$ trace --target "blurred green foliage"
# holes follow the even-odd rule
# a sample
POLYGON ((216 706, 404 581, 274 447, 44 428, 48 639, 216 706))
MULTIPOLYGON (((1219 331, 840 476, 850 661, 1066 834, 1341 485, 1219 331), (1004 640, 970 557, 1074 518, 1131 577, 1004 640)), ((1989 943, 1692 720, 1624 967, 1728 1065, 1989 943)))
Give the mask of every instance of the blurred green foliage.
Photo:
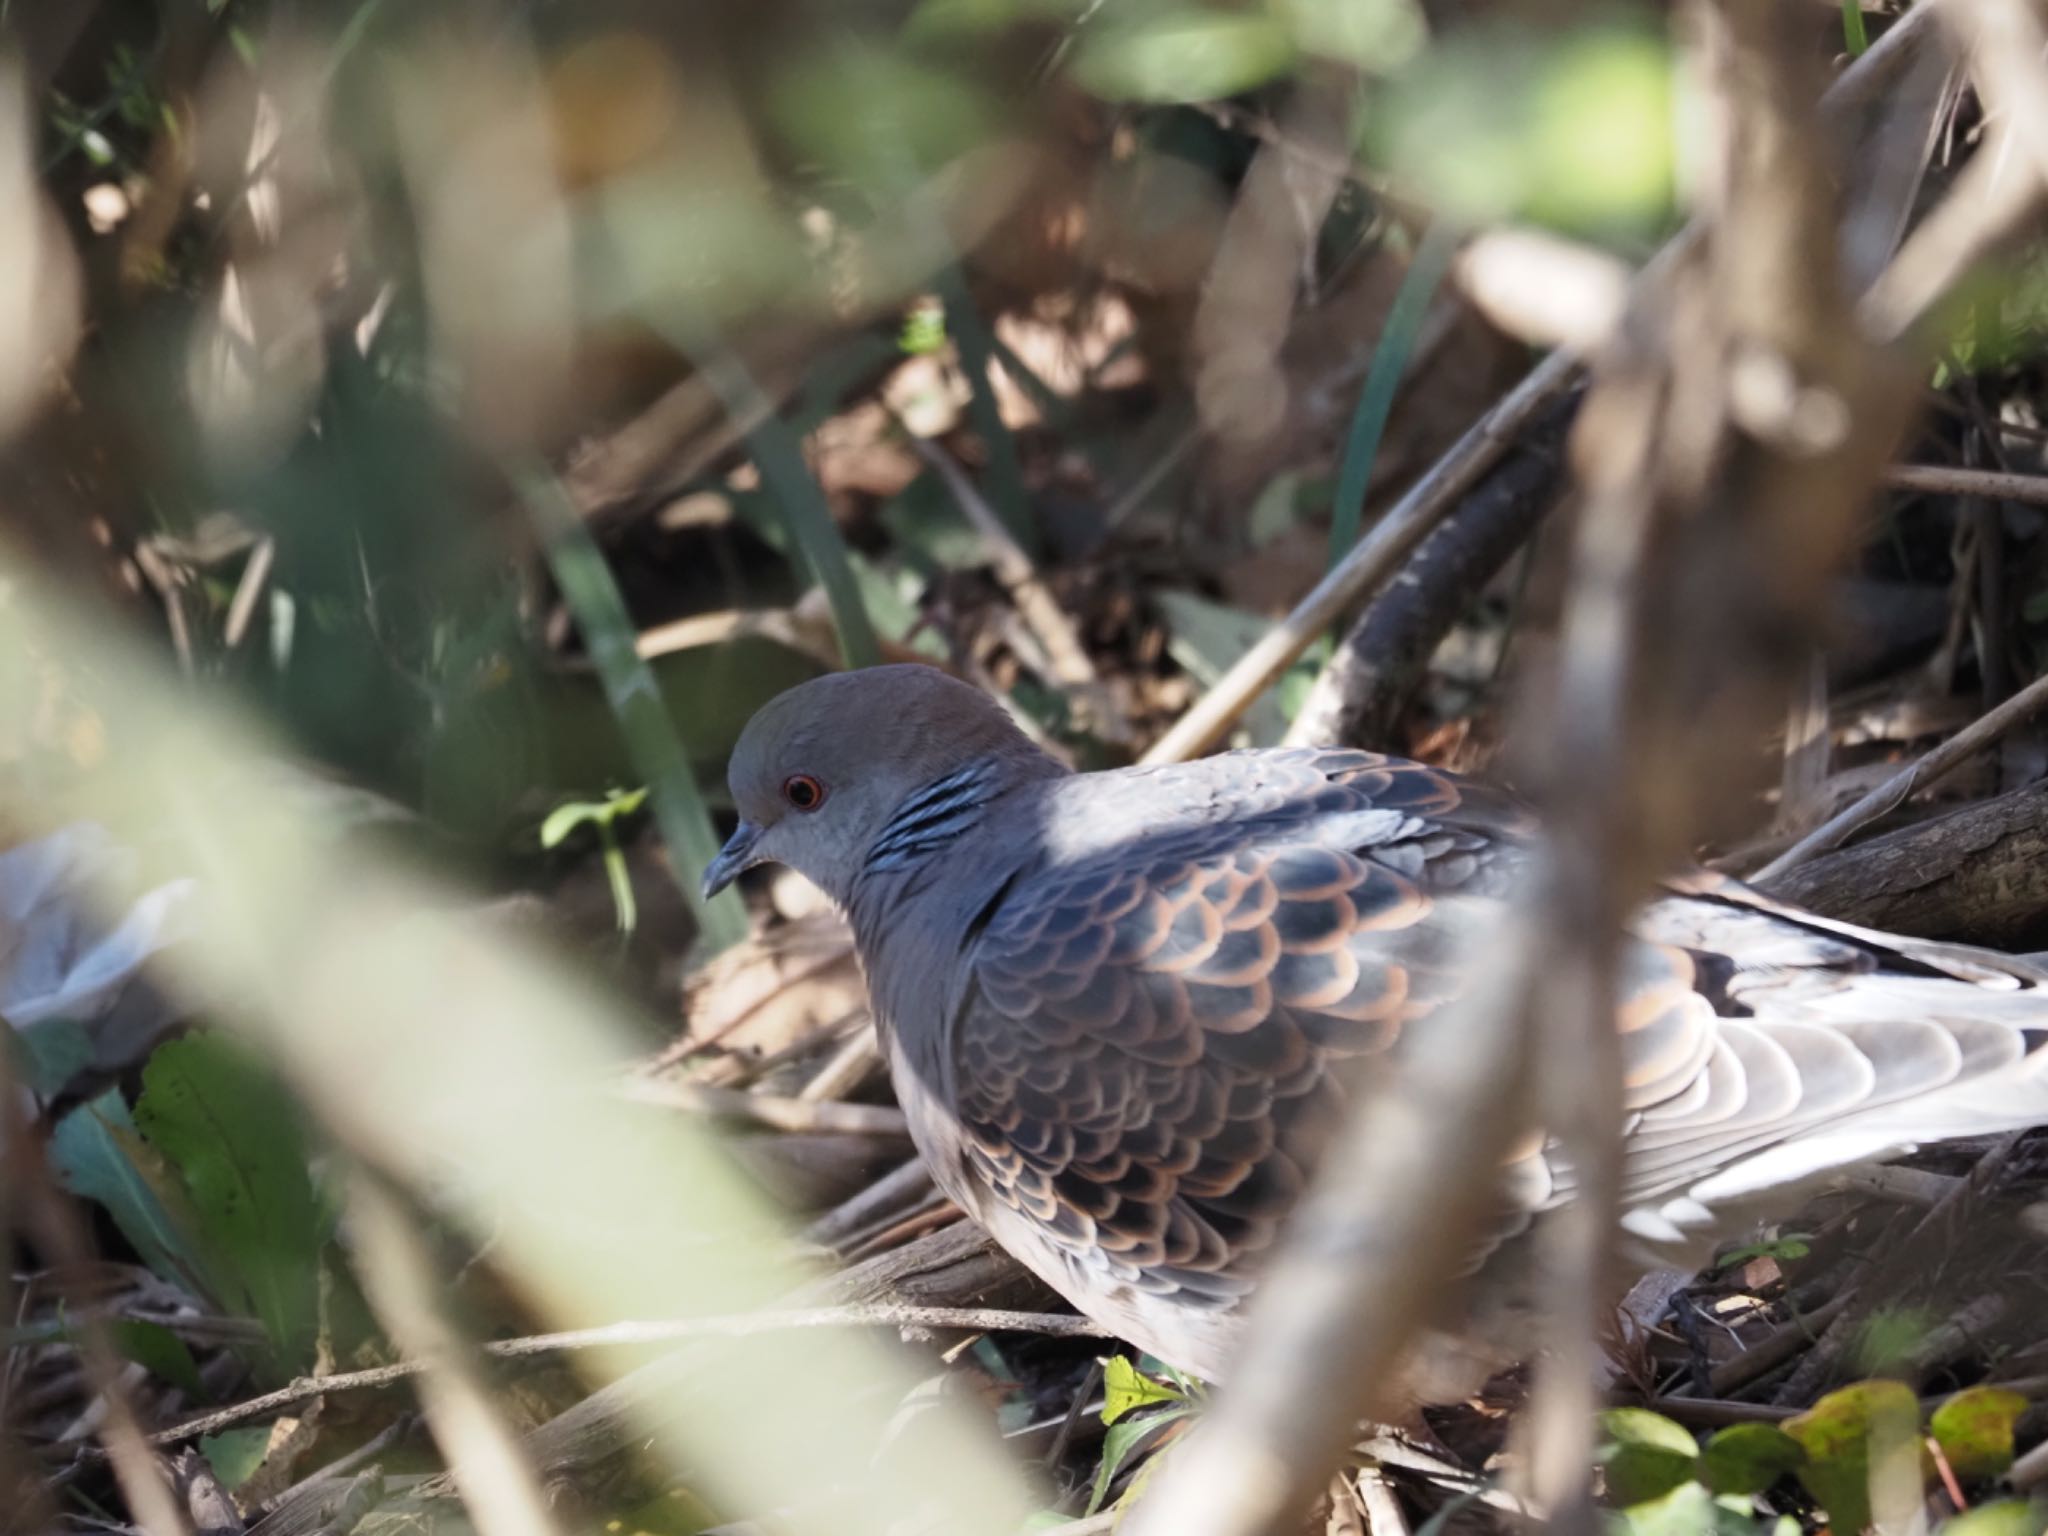
MULTIPOLYGON (((1841 1534, 1861 1532, 1871 1525, 1874 1480, 1918 1505, 1920 1488, 1934 1486, 1938 1469, 1921 1442, 1920 1406, 1911 1389, 1893 1380, 1855 1383, 1823 1396, 1810 1410, 1775 1424, 1754 1421, 1719 1429, 1701 1446, 1690 1430, 1646 1408, 1617 1408, 1602 1414, 1604 1438, 1599 1456, 1607 1497, 1630 1536, 1668 1536, 1712 1530, 1722 1536, 1779 1536, 1800 1529, 1776 1491, 1793 1479, 1821 1507, 1830 1529, 1841 1534), (1758 1509, 1758 1499, 1776 1497, 1776 1515, 1758 1509)), ((1979 1387, 1953 1395, 1934 1410, 1924 1432, 1962 1483, 1980 1486, 2000 1477, 2013 1463, 2012 1427, 2028 1405, 2024 1398, 2004 1389, 1979 1387)), ((2048 1518, 2048 1507, 2017 1503, 1986 1523, 1992 1531, 2038 1536, 2048 1518)), ((1975 1530, 1974 1511, 1942 1527, 1949 1536, 1975 1530)))
MULTIPOLYGON (((333 1222, 309 1174, 309 1152, 296 1102, 246 1048, 210 1031, 165 1043, 150 1057, 133 1111, 117 1088, 69 1112, 52 1133, 51 1162, 69 1191, 102 1205, 145 1262, 162 1277, 232 1315, 253 1317, 261 1324, 268 1348, 256 1362, 271 1377, 289 1376, 308 1365, 318 1321, 321 1256, 333 1222)), ((190 1355, 149 1333, 116 1340, 139 1362, 174 1381, 190 1373, 190 1355)))

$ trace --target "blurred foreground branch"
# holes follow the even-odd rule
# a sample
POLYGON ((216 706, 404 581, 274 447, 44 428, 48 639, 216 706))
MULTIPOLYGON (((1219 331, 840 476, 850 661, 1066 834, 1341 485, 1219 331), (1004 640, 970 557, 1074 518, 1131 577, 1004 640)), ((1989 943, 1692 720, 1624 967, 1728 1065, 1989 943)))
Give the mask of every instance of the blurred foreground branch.
MULTIPOLYGON (((1352 1116, 1255 1303, 1236 1373, 1133 1520, 1138 1536, 1236 1536, 1281 1531, 1326 1479, 1352 1418, 1394 1406, 1396 1362, 1441 1304, 1441 1279, 1466 1251, 1516 1125, 1525 1049, 1536 1079, 1535 1104, 1569 1178, 1571 1205, 1549 1220, 1549 1350, 1533 1407, 1530 1482, 1539 1507, 1586 1527, 1594 1342, 1610 1280, 1604 1265, 1619 1197, 1620 1080, 1612 1031, 1613 966, 1620 922, 1663 866, 1680 858, 1714 796, 1739 783, 1743 748, 1780 710, 1791 665, 1805 654, 1827 581, 1914 401, 1914 371, 1862 338, 1838 276, 1836 196, 1820 153, 1804 13, 1763 0, 1694 7, 1717 139, 1697 231, 1637 284, 1629 314, 1580 413, 1572 445, 1585 494, 1559 680, 1534 754, 1551 836, 1521 896, 1514 933, 1490 935, 1483 987, 1445 1027, 1458 1046, 1438 1061, 1431 1032, 1409 1045, 1401 1076, 1421 1116, 1373 1099, 1352 1116)), ((1195 751, 1224 726, 1228 710, 1207 700, 1171 745, 1195 751)), ((1535 376, 1561 387, 1571 370, 1555 355, 1535 376)), ((1413 516, 1419 487, 1376 532, 1413 516)), ((1444 463, 1470 465, 1469 437, 1444 463)))

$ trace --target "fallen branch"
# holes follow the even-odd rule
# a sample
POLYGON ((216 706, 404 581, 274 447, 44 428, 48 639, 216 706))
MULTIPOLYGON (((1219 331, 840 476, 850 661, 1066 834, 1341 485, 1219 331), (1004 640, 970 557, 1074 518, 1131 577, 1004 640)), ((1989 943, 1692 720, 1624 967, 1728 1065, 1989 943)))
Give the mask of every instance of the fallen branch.
POLYGON ((1846 921, 1924 937, 1955 938, 2007 948, 2033 948, 2048 915, 2048 784, 2035 784, 1813 859, 1761 884, 1774 897, 1846 921))
POLYGON ((1753 883, 1768 883, 1817 854, 1837 847, 1857 830, 1902 804, 1915 792, 1938 780, 1981 750, 1990 747, 2048 703, 2048 677, 2042 677, 2026 687, 1813 831, 1751 877, 1753 883))
POLYGON ((1478 482, 1422 541, 1398 574, 1351 625, 1330 663, 1323 669, 1288 733, 1288 744, 1386 746, 1425 674, 1432 655, 1478 594, 1524 543, 1558 499, 1563 473, 1563 439, 1576 404, 1576 396, 1555 401, 1529 425, 1522 441, 1478 482))
POLYGON ((1570 353, 1552 353, 1476 423, 1360 540, 1346 557, 1249 651, 1142 757, 1146 764, 1183 761, 1217 746, 1246 708, 1359 598, 1394 575, 1400 565, 1571 382, 1579 365, 1570 353))

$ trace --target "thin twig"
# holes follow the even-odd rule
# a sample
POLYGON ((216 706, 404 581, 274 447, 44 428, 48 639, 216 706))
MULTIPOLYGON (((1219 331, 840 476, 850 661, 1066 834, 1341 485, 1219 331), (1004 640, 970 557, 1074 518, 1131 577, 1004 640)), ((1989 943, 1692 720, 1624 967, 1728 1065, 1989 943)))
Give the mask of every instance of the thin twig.
POLYGON ((940 446, 903 426, 903 435, 915 454, 937 475, 987 546, 994 571, 1025 623, 1047 653, 1054 682, 1074 692, 1090 714, 1092 728, 1107 742, 1131 741, 1133 733, 1129 720, 1115 705, 1082 641, 1078 628, 1045 583, 1031 557, 956 460, 940 446))
POLYGON ((1951 466, 1899 464, 1888 467, 1884 473, 1884 483, 1891 488, 1927 492, 1933 494, 1980 497, 2048 507, 2048 477, 1951 466))
POLYGON ((1577 358, 1562 351, 1551 354, 1464 434, 1299 603, 1255 645, 1141 759, 1148 764, 1181 761, 1201 754, 1220 742, 1246 708, 1359 598, 1390 577, 1486 470, 1499 459, 1546 404, 1569 385, 1577 370, 1577 358))
POLYGON ((276 541, 274 537, 266 536, 257 540, 245 564, 229 607, 223 631, 223 648, 230 651, 238 648, 247 631, 257 603, 266 585, 275 559, 276 541))
MULTIPOLYGON (((1164 736, 1143 757, 1148 764, 1192 759, 1216 746, 1242 714, 1352 604, 1393 575, 1404 559, 1502 454, 1541 408, 1575 380, 1580 362, 1575 354, 1563 349, 1554 352, 1459 439, 1348 554, 1164 736)), ((1955 0, 1928 0, 1905 15, 1825 92, 1821 112, 1837 119, 1882 94, 1912 59, 1934 17, 1955 0)), ((1889 309, 1905 316, 1890 335, 1905 330, 1963 269, 1929 261, 1898 286, 1889 309)), ((1666 245, 1636 281, 1659 274, 1697 235, 1690 225, 1666 245)))
POLYGON ((383 1325, 421 1379, 419 1393, 428 1426, 480 1536, 556 1536, 558 1528, 518 1438, 502 1416, 469 1344, 442 1313, 439 1279, 419 1226, 397 1197, 370 1174, 358 1172, 350 1182, 350 1230, 368 1298, 383 1325))
POLYGON ((696 1084, 633 1077, 621 1086, 622 1095, 636 1102, 720 1118, 749 1121, 784 1131, 908 1137, 907 1121, 902 1111, 894 1107, 811 1100, 696 1084))
POLYGON ((2012 729, 2048 704, 2048 675, 2038 679, 1818 827, 1750 877, 1753 884, 1767 882, 1817 854, 1837 847, 1857 830, 1903 804, 1913 793, 1935 782, 1979 752, 1998 742, 2012 729))
MULTIPOLYGON (((1069 1314, 1022 1312, 980 1308, 866 1304, 779 1310, 657 1322, 624 1322, 599 1328, 534 1335, 481 1343, 478 1352, 493 1358, 515 1359, 560 1351, 674 1343, 711 1338, 734 1338, 812 1328, 900 1327, 1030 1333, 1053 1337, 1106 1337, 1104 1330, 1089 1319, 1069 1314)), ((387 1366, 298 1379, 272 1392, 193 1418, 148 1437, 151 1445, 173 1444, 257 1418, 293 1404, 337 1392, 382 1389, 411 1379, 423 1370, 421 1362, 410 1360, 387 1366)))
POLYGON ((858 1088, 882 1059, 878 1036, 871 1019, 849 1034, 834 1053, 802 1087, 796 1097, 801 1101, 819 1103, 840 1101, 848 1093, 858 1088))

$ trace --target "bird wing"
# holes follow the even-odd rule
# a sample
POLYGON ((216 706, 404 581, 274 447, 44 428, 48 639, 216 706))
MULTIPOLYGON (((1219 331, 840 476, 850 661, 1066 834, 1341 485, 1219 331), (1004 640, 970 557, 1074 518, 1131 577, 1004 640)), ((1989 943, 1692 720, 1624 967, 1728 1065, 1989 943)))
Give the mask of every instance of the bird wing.
MULTIPOLYGON (((1293 1206, 1348 1088, 1392 1056, 1403 1033, 1457 997, 1464 934, 1493 918, 1527 857, 1530 820, 1509 796, 1436 769, 1359 751, 1241 753, 1167 769, 1096 777, 1065 849, 1011 889, 980 934, 950 1046, 965 1158, 988 1191, 1091 1277, 1201 1305, 1233 1302, 1293 1206)), ((1699 874, 1650 907, 1624 951, 1618 1018, 1629 1123, 1624 1187, 1645 1236, 1680 1239, 1710 1215, 1692 1196, 1732 1165, 1755 1166, 1760 1183, 1788 1180, 1842 1160, 1824 1136, 1786 1161, 1779 1144, 1847 1119, 1895 1133, 1873 1110, 2008 1066, 2025 1048, 2011 1024, 1984 1017, 2036 981, 1983 952, 1892 939, 1778 906, 1734 883, 1699 874)), ((1524 1215, 1568 1199, 1576 1180, 1554 1144, 1530 1143, 1505 1181, 1524 1215)))
MULTIPOLYGON (((1306 1170, 1358 1073, 1458 994, 1462 924, 1495 909, 1526 853, 1529 819, 1507 795, 1421 765, 1350 750, 1235 755, 1145 775, 1115 775, 1108 802, 1083 809, 1115 830, 1017 885, 988 923, 973 953, 973 985, 956 1017, 952 1059, 967 1162, 998 1201, 1028 1218, 1076 1264, 1140 1291, 1225 1303, 1248 1289, 1248 1272, 1302 1192, 1306 1170)), ((1651 960, 1624 1021, 1633 1101, 1653 1102, 1698 1065, 1712 1013, 1690 988, 1686 956, 1644 947, 1651 960)))

